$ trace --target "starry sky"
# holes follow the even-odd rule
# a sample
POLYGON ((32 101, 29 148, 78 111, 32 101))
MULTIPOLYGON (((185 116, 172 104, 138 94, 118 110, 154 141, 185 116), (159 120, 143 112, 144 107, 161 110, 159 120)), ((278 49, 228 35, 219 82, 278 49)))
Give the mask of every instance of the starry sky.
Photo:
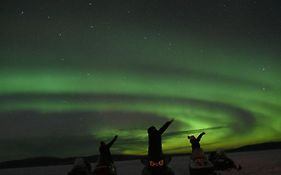
POLYGON ((147 150, 147 128, 152 125, 158 127, 173 117, 175 121, 163 136, 163 148, 165 153, 186 153, 192 151, 186 137, 191 134, 197 135, 204 130, 207 134, 202 139, 203 150, 214 150, 220 148, 229 149, 251 144, 281 140, 281 49, 281 6, 279 1, 273 0, 262 1, 246 0, 125 0, 32 0, 28 1, 14 0, 0 0, 0 7, 0 121, 0 161, 40 156, 54 156, 59 157, 97 155, 100 140, 110 141, 115 134, 120 135, 111 151, 116 154, 145 154, 147 150))

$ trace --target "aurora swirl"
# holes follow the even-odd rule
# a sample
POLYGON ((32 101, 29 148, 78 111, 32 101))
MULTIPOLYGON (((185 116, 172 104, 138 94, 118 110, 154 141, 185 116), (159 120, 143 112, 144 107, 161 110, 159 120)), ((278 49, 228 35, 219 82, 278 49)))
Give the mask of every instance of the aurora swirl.
MULTIPOLYGON (((1 47, 0 92, 0 153, 3 160, 36 156, 75 156, 96 154, 100 140, 109 140, 116 134, 120 135, 111 152, 118 154, 145 154, 147 149, 147 128, 152 125, 159 126, 173 117, 175 121, 163 137, 164 153, 179 153, 190 152, 191 148, 185 137, 189 134, 198 134, 202 131, 207 132, 202 141, 202 145, 205 150, 214 150, 220 148, 229 149, 251 144, 281 140, 281 104, 280 55, 279 46, 273 38, 266 41, 272 45, 266 47, 258 39, 251 41, 242 38, 227 38, 203 37, 200 33, 187 29, 183 32, 175 28, 162 29, 162 24, 157 24, 156 29, 150 29, 147 21, 143 27, 129 22, 120 24, 113 21, 106 23, 97 19, 94 32, 88 20, 75 20, 71 30, 62 27, 73 23, 63 19, 52 23, 29 17, 39 25, 36 37, 32 36, 34 29, 33 23, 21 24, 22 15, 9 24, 4 33, 14 34, 14 39, 3 36, 6 44, 1 47), (20 24, 26 29, 22 33, 16 30, 15 26, 20 24), (41 23, 48 23, 50 32, 46 32, 41 23), (62 31, 60 35, 53 31, 58 28, 62 31)), ((85 19, 83 15, 77 19, 85 19)))

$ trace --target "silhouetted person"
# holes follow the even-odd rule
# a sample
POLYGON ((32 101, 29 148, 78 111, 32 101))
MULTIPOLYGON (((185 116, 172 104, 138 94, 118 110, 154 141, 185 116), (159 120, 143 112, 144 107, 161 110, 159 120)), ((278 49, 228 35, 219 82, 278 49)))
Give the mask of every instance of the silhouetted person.
POLYGON ((200 149, 200 141, 202 137, 205 133, 206 132, 203 132, 196 138, 194 135, 188 136, 188 140, 189 138, 191 145, 192 143, 192 151, 197 150, 195 149, 200 149))
POLYGON ((79 158, 75 159, 74 165, 72 169, 68 174, 69 175, 91 175, 91 167, 90 163, 82 158, 79 158))
POLYGON ((147 131, 148 133, 149 141, 148 154, 148 158, 151 160, 159 160, 163 158, 162 153, 162 140, 161 136, 173 121, 173 119, 167 122, 158 130, 153 126, 149 127, 147 131))
POLYGON ((110 148, 114 143, 116 140, 118 136, 116 135, 107 145, 106 143, 102 141, 101 143, 100 141, 99 153, 100 151, 100 156, 99 163, 113 163, 112 154, 111 156, 110 148))
POLYGON ((206 132, 203 132, 196 138, 194 135, 188 136, 188 140, 189 138, 191 145, 192 143, 192 152, 191 159, 195 160, 198 163, 196 164, 200 164, 200 165, 204 163, 203 159, 204 161, 206 158, 203 151, 200 146, 200 141, 202 137, 205 133, 206 132))

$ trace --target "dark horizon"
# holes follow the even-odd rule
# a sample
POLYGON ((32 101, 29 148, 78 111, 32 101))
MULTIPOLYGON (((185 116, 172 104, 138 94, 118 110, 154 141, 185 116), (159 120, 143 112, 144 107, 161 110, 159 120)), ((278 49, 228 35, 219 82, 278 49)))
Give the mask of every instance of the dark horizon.
MULTIPOLYGON (((0 169, 16 168, 31 167, 43 166, 62 165, 66 165, 73 164, 74 160, 80 156, 64 157, 65 158, 59 157, 46 157, 42 156, 40 157, 28 158, 17 160, 13 160, 0 162, 0 169)), ((281 143, 281 142, 266 142, 268 143, 263 143, 251 145, 249 145, 229 150, 224 150, 228 153, 243 152, 259 151, 276 149, 280 149, 281 143)), ((114 161, 119 161, 136 160, 140 160, 146 157, 146 155, 131 155, 113 154, 112 156, 114 161)), ((98 160, 99 155, 92 155, 90 156, 83 156, 84 159, 91 163, 96 163, 98 160)), ((190 153, 180 153, 176 154, 165 154, 165 155, 174 157, 175 156, 184 156, 192 154, 190 153)), ((213 151, 209 151, 205 153, 208 154, 214 151, 216 150, 213 150, 213 151)))

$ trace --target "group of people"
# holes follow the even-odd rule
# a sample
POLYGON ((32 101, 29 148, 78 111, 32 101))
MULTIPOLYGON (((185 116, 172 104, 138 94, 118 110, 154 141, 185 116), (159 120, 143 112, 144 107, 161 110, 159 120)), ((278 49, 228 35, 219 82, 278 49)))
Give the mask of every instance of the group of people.
MULTIPOLYGON (((90 163, 83 159, 76 159, 72 171, 67 174, 70 175, 89 175, 110 174, 115 175, 116 171, 113 161, 110 149, 117 139, 119 135, 116 135, 110 142, 106 143, 103 141, 100 142, 99 151, 100 155, 99 157, 99 161, 93 173, 92 172, 90 163), (108 171, 108 169, 112 173, 104 173, 104 171, 108 171)), ((197 165, 195 166, 207 167, 206 165, 211 163, 212 167, 211 170, 220 170, 233 169, 240 170, 241 166, 236 164, 221 151, 214 152, 209 155, 209 158, 206 158, 202 149, 201 150, 200 142, 205 132, 201 132, 196 138, 194 135, 187 136, 191 144, 192 149, 191 160, 197 165)), ((158 169, 162 167, 167 168, 166 166, 171 159, 170 157, 165 157, 162 150, 162 135, 173 122, 175 120, 171 120, 166 122, 163 126, 158 129, 154 126, 152 126, 147 129, 148 137, 148 152, 147 159, 142 160, 142 162, 147 168, 158 169)))
MULTIPOLYGON (((148 157, 147 161, 148 165, 159 166, 164 166, 168 160, 164 157, 162 149, 162 135, 173 122, 175 120, 171 119, 173 120, 168 121, 159 129, 158 129, 154 126, 152 126, 147 129, 148 137, 148 157)), ((113 161, 112 156, 110 150, 111 146, 114 144, 118 137, 118 135, 116 135, 108 144, 103 141, 100 142, 99 151, 100 155, 99 157, 99 161, 98 165, 108 165, 113 164, 113 161)), ((205 133, 203 131, 197 138, 194 136, 188 136, 188 140, 189 139, 192 146, 192 150, 193 152, 199 149, 200 149, 200 141, 202 137, 205 133)))
MULTIPOLYGON (((162 134, 164 133, 174 120, 173 119, 169 121, 168 121, 159 129, 158 129, 154 126, 152 126, 147 129, 148 137, 148 160, 157 161, 161 160, 165 157, 163 157, 162 144, 162 134)), ((100 157, 99 162, 104 163, 113 163, 112 157, 111 155, 110 148, 114 143, 118 137, 117 134, 110 142, 106 144, 104 141, 100 142, 99 153, 100 151, 100 157)), ((193 152, 199 149, 201 149, 200 146, 200 141, 205 132, 202 132, 197 138, 193 135, 189 136, 188 137, 192 146, 192 150, 193 152)))
MULTIPOLYGON (((164 133, 174 120, 173 119, 169 121, 168 121, 159 129, 158 129, 154 126, 152 126, 147 129, 148 135, 148 160, 153 161, 158 161, 163 159, 162 142, 162 134, 164 133)), ((100 144, 99 150, 100 154, 100 162, 108 163, 112 163, 113 162, 110 150, 110 148, 114 143, 116 140, 118 136, 116 135, 107 145, 103 140, 100 144)), ((199 149, 200 149, 200 141, 205 132, 202 132, 197 138, 193 135, 189 136, 188 137, 192 146, 192 150, 193 152, 199 149)))

